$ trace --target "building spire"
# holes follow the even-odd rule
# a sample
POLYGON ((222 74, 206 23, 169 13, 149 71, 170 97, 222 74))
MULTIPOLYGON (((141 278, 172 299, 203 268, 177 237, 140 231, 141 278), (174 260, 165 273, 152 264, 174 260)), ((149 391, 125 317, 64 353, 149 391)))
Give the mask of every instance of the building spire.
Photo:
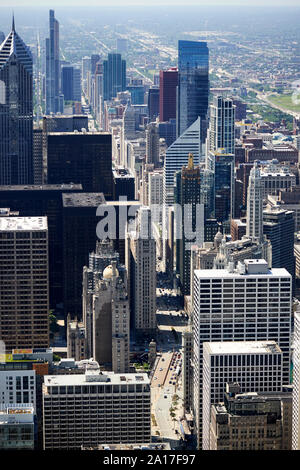
POLYGON ((15 32, 15 24, 14 13, 13 11, 12 20, 12 31, 15 32))

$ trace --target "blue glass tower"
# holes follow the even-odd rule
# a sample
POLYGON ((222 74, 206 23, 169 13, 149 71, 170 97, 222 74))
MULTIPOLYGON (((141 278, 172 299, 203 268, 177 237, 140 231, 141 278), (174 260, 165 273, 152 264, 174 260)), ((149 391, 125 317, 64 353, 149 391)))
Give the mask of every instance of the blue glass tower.
POLYGON ((124 91, 126 88, 126 61, 121 58, 121 54, 113 53, 109 53, 107 60, 103 61, 104 71, 104 100, 110 100, 115 97, 116 97, 118 92, 124 91))
POLYGON ((33 184, 33 89, 32 56, 29 48, 15 31, 15 25, 13 19, 12 30, 0 46, 0 185, 8 185, 33 184))
POLYGON ((196 121, 199 116, 202 121, 206 119, 208 110, 209 88, 209 51, 206 42, 189 41, 179 40, 178 45, 178 71, 177 108, 177 137, 181 135, 192 123, 196 121))

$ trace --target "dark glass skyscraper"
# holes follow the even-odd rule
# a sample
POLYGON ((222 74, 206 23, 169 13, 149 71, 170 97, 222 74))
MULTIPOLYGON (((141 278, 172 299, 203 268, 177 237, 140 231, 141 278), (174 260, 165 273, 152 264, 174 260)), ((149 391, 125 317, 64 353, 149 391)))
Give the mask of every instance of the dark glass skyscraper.
POLYGON ((33 91, 32 58, 31 52, 16 32, 13 19, 12 29, 0 48, 0 185, 23 184, 33 183, 33 91))
POLYGON ((165 71, 160 71, 160 86, 159 109, 159 116, 161 122, 166 122, 170 120, 176 118, 176 91, 178 84, 178 72, 177 68, 172 68, 165 71))
POLYGON ((118 92, 124 91, 126 88, 126 61, 121 58, 121 54, 113 53, 109 53, 107 60, 103 61, 104 71, 104 100, 110 100, 115 97, 116 97, 118 92))
POLYGON ((60 102, 59 98, 60 90, 60 79, 59 42, 59 22, 55 18, 54 14, 54 10, 49 10, 49 38, 46 39, 46 114, 55 113, 60 112, 60 102))
POLYGON ((177 137, 181 135, 199 116, 202 120, 206 120, 208 109, 209 87, 209 52, 207 43, 203 42, 179 40, 178 45, 178 73, 177 114, 177 137))

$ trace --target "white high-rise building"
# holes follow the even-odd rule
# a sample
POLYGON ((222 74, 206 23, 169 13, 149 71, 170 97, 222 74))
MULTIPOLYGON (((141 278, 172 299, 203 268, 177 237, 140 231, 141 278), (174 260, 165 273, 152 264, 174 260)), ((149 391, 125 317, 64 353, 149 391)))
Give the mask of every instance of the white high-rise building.
POLYGON ((263 198, 264 188, 259 167, 257 161, 254 162, 254 167, 251 169, 250 174, 248 186, 247 201, 247 218, 246 235, 251 238, 257 239, 259 241, 263 241, 263 198))
POLYGON ((35 413, 36 411, 36 374, 35 370, 0 370, 0 404, 6 405, 13 404, 32 404, 35 413))
POLYGON ((141 207, 138 212, 138 224, 137 231, 129 231, 126 242, 126 265, 128 276, 128 288, 132 318, 132 324, 137 334, 152 336, 156 335, 156 243, 152 233, 152 225, 151 212, 149 207, 141 207))
POLYGON ((157 169, 148 174, 148 204, 151 210, 152 218, 154 223, 162 223, 162 216, 163 194, 163 173, 161 169, 157 169))
POLYGON ((239 342, 211 342, 203 344, 203 424, 202 428, 203 436, 203 450, 210 450, 210 432, 211 406, 223 401, 227 383, 239 383, 241 393, 256 392, 280 392, 282 389, 282 353, 277 344, 273 341, 247 341, 239 342))
POLYGON ((282 350, 283 356, 283 383, 288 384, 290 376, 290 350, 291 328, 292 290, 292 278, 286 269, 269 269, 267 261, 254 259, 238 263, 238 268, 234 270, 233 263, 229 263, 228 269, 194 270, 193 301, 193 401, 194 417, 198 438, 198 445, 201 446, 202 436, 203 348, 203 342, 220 341, 251 341, 274 340, 282 350))
POLYGON ((213 152, 223 148, 225 152, 229 154, 234 154, 235 150, 235 107, 233 104, 233 100, 229 98, 225 98, 221 96, 214 96, 213 102, 210 106, 210 115, 209 138, 209 148, 208 150, 213 152))

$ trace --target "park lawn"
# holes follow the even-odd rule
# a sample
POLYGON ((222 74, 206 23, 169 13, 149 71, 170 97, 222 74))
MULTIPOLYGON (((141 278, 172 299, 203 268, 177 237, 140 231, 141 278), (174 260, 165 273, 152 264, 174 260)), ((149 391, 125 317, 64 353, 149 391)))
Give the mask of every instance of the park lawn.
MULTIPOLYGON (((271 95, 268 97, 271 102, 287 110, 291 111, 300 112, 300 102, 298 105, 292 102, 292 94, 283 94, 281 95, 271 95)), ((299 102, 300 100, 300 92, 299 90, 299 95, 296 97, 299 102)))

